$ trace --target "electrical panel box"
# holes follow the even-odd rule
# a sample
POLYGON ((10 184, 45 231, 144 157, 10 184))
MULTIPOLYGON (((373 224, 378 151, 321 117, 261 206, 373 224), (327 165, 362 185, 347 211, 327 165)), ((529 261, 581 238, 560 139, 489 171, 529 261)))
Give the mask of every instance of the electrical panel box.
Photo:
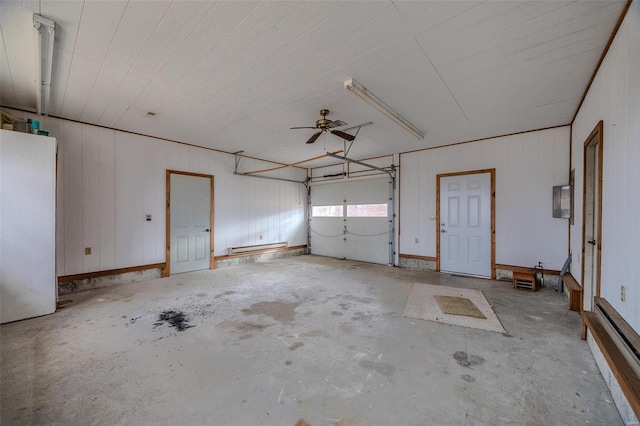
POLYGON ((564 185, 560 186, 553 186, 553 218, 562 218, 571 219, 572 215, 572 190, 571 185, 564 185))

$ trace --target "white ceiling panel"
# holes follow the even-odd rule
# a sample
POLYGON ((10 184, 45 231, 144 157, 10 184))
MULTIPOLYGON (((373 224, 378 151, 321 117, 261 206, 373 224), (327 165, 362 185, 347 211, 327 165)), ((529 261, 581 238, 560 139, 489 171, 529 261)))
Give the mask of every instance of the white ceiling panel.
POLYGON ((39 13, 39 1, 35 0, 33 1, 4 1, 0 2, 0 25, 2 28, 2 33, 6 35, 10 34, 29 38, 33 37, 33 13, 39 13))
POLYGON ((126 77, 127 73, 119 68, 103 65, 98 74, 84 106, 80 120, 84 122, 97 123, 100 119, 111 101, 113 95, 118 89, 126 77))
POLYGON ((149 85, 150 81, 146 79, 133 74, 128 74, 120 86, 113 94, 108 105, 97 123, 103 126, 112 127, 116 128, 117 123, 128 110, 132 104, 145 89, 149 85))
POLYGON ((269 33, 274 31, 287 17, 294 13, 297 7, 303 3, 287 2, 264 3, 264 1, 236 26, 208 52, 202 55, 201 60, 176 84, 175 89, 187 92, 194 92, 221 69, 226 63, 234 60, 239 56, 246 55, 249 48, 263 38, 268 38, 269 33))
POLYGON ((256 2, 242 1, 240 2, 217 2, 207 13, 204 18, 193 29, 187 38, 164 65, 157 72, 154 80, 162 83, 167 87, 173 87, 190 70, 199 63, 203 56, 214 47, 221 40, 259 4, 256 2))
MULTIPOLYGON (((28 38, 18 34, 12 33, 7 34, 3 30, 3 40, 9 65, 8 67, 11 71, 10 78, 12 87, 19 105, 23 105, 28 109, 35 110, 36 100, 36 92, 35 94, 36 83, 34 43, 32 38, 28 38), (29 52, 31 55, 24 55, 24 52, 29 52)), ((3 80, 6 77, 2 76, 3 80)))
POLYGON ((131 71, 135 74, 152 79, 161 68, 184 42, 198 24, 203 20, 206 15, 214 6, 216 2, 196 2, 185 8, 181 1, 177 1, 172 3, 169 9, 158 26, 155 32, 138 58, 131 71))
POLYGON ((92 1, 85 4, 83 10, 75 50, 76 54, 92 60, 102 62, 105 58, 115 34, 118 29, 125 10, 127 6, 127 2, 116 2, 92 1))
POLYGON ((3 34, 0 32, 2 51, 0 54, 0 103, 9 105, 10 104, 17 104, 17 100, 15 90, 15 86, 13 82, 5 45, 3 34))
POLYGON ((109 48, 104 62, 107 66, 119 68, 126 71, 130 70, 156 30, 168 9, 171 4, 169 1, 160 1, 156 0, 152 2, 146 1, 132 1, 128 2, 117 31, 109 48))
POLYGON ((262 68, 260 66, 266 62, 275 58, 283 58, 287 53, 287 49, 296 44, 305 44, 303 37, 317 27, 324 24, 326 19, 338 13, 346 3, 328 3, 316 2, 307 7, 297 9, 265 36, 260 38, 241 55, 237 55, 231 60, 225 63, 214 73, 208 74, 204 84, 197 88, 197 93, 203 96, 213 96, 223 89, 237 83, 242 84, 247 73, 254 71, 261 72, 262 68))
POLYGON ((73 53, 68 51, 54 48, 54 56, 52 71, 52 82, 50 96, 49 114, 55 116, 62 116, 62 109, 66 87, 73 58, 73 53))
MULTIPOLYGON (((330 119, 340 119, 352 125, 371 121, 375 124, 362 128, 349 154, 354 158, 365 158, 570 123, 626 1, 406 1, 281 2, 263 1, 50 1, 4 1, 0 3, 0 28, 3 44, 0 84, 2 105, 25 110, 35 110, 33 11, 38 11, 57 22, 51 115, 233 152, 243 150, 249 155, 282 162, 293 162, 343 148, 343 141, 332 135, 322 135, 314 145, 304 143, 315 130, 289 130, 294 126, 314 125, 321 108, 331 109, 330 119), (342 88, 348 78, 355 78, 426 134, 420 141, 342 88), (146 115, 149 110, 157 114, 152 119, 146 115)), ((308 165, 334 163, 334 159, 325 159, 308 165)))
POLYGON ((83 112, 86 103, 94 83, 100 70, 101 63, 91 60, 79 55, 74 55, 72 61, 66 85, 62 107, 61 116, 73 120, 79 120, 83 112))

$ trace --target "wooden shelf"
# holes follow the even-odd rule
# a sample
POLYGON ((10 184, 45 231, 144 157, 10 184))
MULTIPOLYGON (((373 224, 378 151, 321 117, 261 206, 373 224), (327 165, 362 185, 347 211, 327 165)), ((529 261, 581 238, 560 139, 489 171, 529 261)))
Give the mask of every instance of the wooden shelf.
POLYGON ((569 272, 562 277, 564 286, 569 297, 569 309, 573 311, 582 312, 582 289, 573 276, 569 272))

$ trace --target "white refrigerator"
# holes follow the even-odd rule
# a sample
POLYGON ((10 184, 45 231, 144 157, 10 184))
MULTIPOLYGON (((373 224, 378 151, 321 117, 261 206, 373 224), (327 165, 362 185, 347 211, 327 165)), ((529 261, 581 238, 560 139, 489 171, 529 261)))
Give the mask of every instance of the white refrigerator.
POLYGON ((56 154, 56 138, 47 137, 4 130, 0 130, 0 324, 53 313, 56 309, 55 230, 56 154))

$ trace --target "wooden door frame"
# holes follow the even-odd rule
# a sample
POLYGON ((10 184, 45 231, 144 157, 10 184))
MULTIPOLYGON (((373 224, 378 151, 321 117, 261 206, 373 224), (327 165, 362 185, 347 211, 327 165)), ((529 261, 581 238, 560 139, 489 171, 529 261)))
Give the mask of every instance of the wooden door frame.
POLYGON ((173 174, 189 176, 206 178, 210 179, 210 264, 210 269, 216 269, 216 263, 214 253, 214 176, 212 175, 180 171, 167 169, 166 172, 166 266, 163 272, 163 277, 170 277, 170 252, 171 236, 170 205, 171 183, 171 175, 173 174))
MULTIPOLYGON (((582 217, 582 257, 581 286, 584 291, 585 284, 585 265, 584 260, 587 241, 586 234, 586 216, 587 182, 587 174, 588 148, 594 144, 598 144, 598 161, 596 165, 598 176, 598 187, 596 203, 597 226, 596 235, 596 241, 595 260, 597 268, 597 273, 595 277, 595 296, 600 298, 601 284, 601 277, 602 223, 602 210, 603 178, 602 174, 603 170, 603 122, 601 119, 586 139, 583 145, 583 184, 582 217)), ((591 303, 585 305, 583 299, 583 306, 592 306, 591 303)))
POLYGON ((489 173, 491 181, 491 195, 490 199, 491 205, 491 278, 496 279, 495 246, 495 205, 496 169, 492 168, 449 173, 439 174, 436 175, 436 256, 436 271, 440 271, 440 194, 440 178, 447 177, 476 174, 482 174, 489 173))

